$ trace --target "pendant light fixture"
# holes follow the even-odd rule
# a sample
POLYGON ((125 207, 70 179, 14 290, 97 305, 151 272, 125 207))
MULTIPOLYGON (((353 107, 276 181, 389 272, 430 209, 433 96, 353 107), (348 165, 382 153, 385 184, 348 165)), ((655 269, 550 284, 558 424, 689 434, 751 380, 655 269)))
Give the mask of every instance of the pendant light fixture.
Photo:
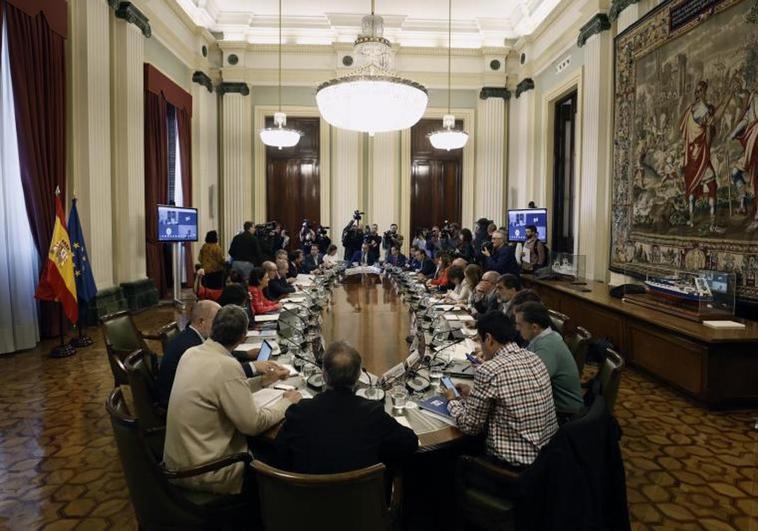
POLYGON ((374 0, 371 0, 371 14, 363 17, 361 33, 354 42, 354 55, 357 67, 346 75, 324 82, 317 88, 316 97, 318 108, 323 118, 333 126, 343 129, 370 133, 396 131, 409 128, 418 122, 425 112, 428 102, 427 90, 423 85, 400 77, 392 70, 394 57, 389 41, 383 37, 383 18, 374 13, 374 0))
POLYGON ((293 147, 299 142, 302 132, 291 128, 286 128, 286 113, 282 112, 281 102, 282 82, 282 50, 282 15, 281 0, 279 0, 279 31, 278 54, 278 111, 274 115, 274 121, 273 126, 262 129, 259 134, 262 142, 267 146, 276 147, 280 150, 285 147, 293 147))
POLYGON ((449 0, 448 55, 448 112, 443 118, 442 129, 436 130, 428 134, 427 137, 434 148, 449 150, 462 148, 466 145, 469 136, 468 133, 462 130, 455 129, 455 118, 451 111, 451 62, 452 40, 452 0, 449 0))

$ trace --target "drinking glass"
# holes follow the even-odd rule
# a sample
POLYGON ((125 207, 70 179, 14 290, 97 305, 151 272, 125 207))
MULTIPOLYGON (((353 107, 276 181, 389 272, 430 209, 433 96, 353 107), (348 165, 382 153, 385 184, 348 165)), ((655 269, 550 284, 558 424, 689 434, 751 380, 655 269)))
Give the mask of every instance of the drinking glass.
POLYGON ((392 388, 390 392, 390 396, 393 409, 394 410, 399 413, 402 413, 406 406, 406 403, 408 399, 408 393, 405 387, 399 385, 392 388))

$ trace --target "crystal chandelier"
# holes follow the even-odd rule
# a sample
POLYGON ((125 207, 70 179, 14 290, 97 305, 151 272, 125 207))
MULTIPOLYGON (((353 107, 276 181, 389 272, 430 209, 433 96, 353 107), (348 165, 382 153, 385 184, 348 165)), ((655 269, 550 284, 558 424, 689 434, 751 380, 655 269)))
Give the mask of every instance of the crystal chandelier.
POLYGON ((354 50, 357 66, 347 75, 324 82, 317 88, 316 99, 320 113, 327 122, 338 128, 369 133, 395 131, 409 128, 418 122, 425 112, 428 102, 428 95, 425 87, 413 81, 399 77, 393 71, 393 53, 388 40, 383 37, 383 18, 374 14, 374 0, 371 1, 371 14, 362 18, 362 31, 355 42, 354 50))
POLYGON ((451 31, 452 9, 452 0, 449 0, 449 18, 448 53, 448 112, 443 118, 442 129, 436 130, 428 134, 427 137, 434 148, 439 149, 444 149, 448 151, 454 149, 460 149, 464 147, 468 140, 468 133, 462 130, 455 129, 455 118, 451 111, 451 41, 452 29, 451 31))
POLYGON ((274 115, 274 121, 273 126, 262 129, 259 133, 262 142, 267 146, 276 147, 280 150, 284 147, 293 147, 298 143, 302 134, 300 131, 286 127, 286 114, 281 111, 281 95, 282 85, 281 78, 282 74, 281 59, 282 33, 281 0, 279 0, 279 32, 278 55, 278 111, 274 115))

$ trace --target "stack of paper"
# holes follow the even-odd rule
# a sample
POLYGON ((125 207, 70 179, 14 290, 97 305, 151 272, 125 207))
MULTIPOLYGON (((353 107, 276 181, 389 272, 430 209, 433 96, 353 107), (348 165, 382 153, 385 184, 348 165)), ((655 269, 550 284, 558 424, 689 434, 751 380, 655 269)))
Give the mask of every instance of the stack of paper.
POLYGON ((257 315, 256 314, 254 318, 255 322, 270 322, 277 321, 279 318, 280 313, 273 313, 271 314, 257 315))
POLYGON ((274 403, 282 397, 284 391, 271 388, 264 388, 252 394, 256 405, 259 408, 263 408, 274 403))
POLYGON ((456 321, 471 322, 475 321, 474 317, 466 313, 445 313, 444 316, 446 320, 452 321, 456 321))

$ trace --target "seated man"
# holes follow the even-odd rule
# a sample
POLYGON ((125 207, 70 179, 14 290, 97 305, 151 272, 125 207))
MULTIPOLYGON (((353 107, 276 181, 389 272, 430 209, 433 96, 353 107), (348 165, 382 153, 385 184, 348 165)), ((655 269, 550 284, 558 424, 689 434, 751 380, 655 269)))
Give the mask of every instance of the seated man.
POLYGON ((387 256, 385 263, 388 265, 396 267, 404 267, 406 264, 406 257, 400 252, 400 248, 396 246, 392 246, 390 249, 389 256, 387 256))
POLYGON ((522 284, 520 279, 518 276, 511 274, 505 274, 500 276, 497 282, 497 286, 498 298, 501 304, 502 310, 506 314, 510 308, 513 298, 518 292, 522 290, 522 284))
POLYGON ((286 412, 285 421, 276 439, 276 445, 281 467, 294 472, 324 474, 344 472, 362 468, 381 462, 398 462, 414 453, 418 445, 417 435, 410 429, 402 426, 385 411, 383 402, 371 401, 354 395, 354 389, 361 373, 361 357, 353 347, 343 342, 335 342, 330 345, 323 358, 323 375, 328 389, 311 400, 303 401, 286 412))
POLYGON ((304 261, 304 254, 302 250, 298 249, 289 254, 289 267, 287 275, 287 278, 296 278, 299 274, 304 273, 302 269, 304 261))
POLYGON ((500 276, 496 271, 488 271, 483 275, 472 296, 471 305, 474 312, 478 314, 483 314, 500 309, 500 303, 498 299, 498 293, 496 289, 497 282, 500 276))
POLYGON ((509 317, 515 321, 515 309, 528 302, 535 302, 542 303, 542 301, 538 294, 533 289, 522 289, 515 294, 510 300, 507 309, 504 309, 504 313, 509 317))
POLYGON ((320 267, 323 262, 323 256, 320 254, 318 245, 313 243, 310 247, 310 253, 305 257, 302 268, 302 273, 309 274, 320 267))
POLYGON ((478 334, 481 341, 483 362, 476 369, 473 389, 464 383, 457 386, 460 392, 460 398, 454 398, 452 391, 444 392, 449 401, 448 410, 456 421, 459 429, 466 434, 475 435, 486 429, 486 454, 515 467, 531 465, 543 446, 548 443, 558 428, 548 372, 541 360, 534 354, 517 346, 515 340, 518 335, 514 323, 501 312, 497 311, 480 316, 476 324, 478 334))
MULTIPOLYGON (((255 362, 256 371, 263 376, 248 379, 231 352, 245 340, 249 320, 244 310, 233 304, 219 310, 213 322, 209 339, 201 345, 188 350, 180 360, 168 408, 164 456, 165 465, 170 471, 196 467, 215 460, 248 450, 247 437, 260 434, 282 420, 286 409, 301 399, 300 393, 286 390, 282 399, 260 410, 256 405, 252 393, 280 378, 286 378, 288 372, 272 362, 255 362)), ((236 494, 242 491, 245 466, 242 462, 211 472, 175 482, 188 489, 220 493, 236 494)))
POLYGON ((581 391, 580 377, 575 361, 562 336, 551 328, 551 320, 547 309, 543 304, 536 302, 527 302, 515 308, 516 325, 523 339, 529 342, 526 349, 536 354, 543 362, 550 376, 555 406, 559 416, 559 420, 566 420, 578 412, 584 406, 581 391))
POLYGON ((272 300, 276 300, 285 295, 296 292, 293 278, 291 282, 286 277, 289 266, 288 261, 286 259, 277 259, 273 269, 269 266, 270 262, 263 263, 269 274, 270 279, 267 289, 267 297, 272 300))
POLYGON ((374 264, 374 255, 370 251, 369 244, 364 242, 361 246, 360 250, 355 252, 352 256, 350 262, 355 264, 356 263, 360 265, 369 265, 369 266, 374 264))
POLYGON ((422 275, 427 278, 433 278, 436 269, 434 263, 429 257, 424 250, 418 249, 415 255, 418 266, 419 267, 415 270, 422 275))

